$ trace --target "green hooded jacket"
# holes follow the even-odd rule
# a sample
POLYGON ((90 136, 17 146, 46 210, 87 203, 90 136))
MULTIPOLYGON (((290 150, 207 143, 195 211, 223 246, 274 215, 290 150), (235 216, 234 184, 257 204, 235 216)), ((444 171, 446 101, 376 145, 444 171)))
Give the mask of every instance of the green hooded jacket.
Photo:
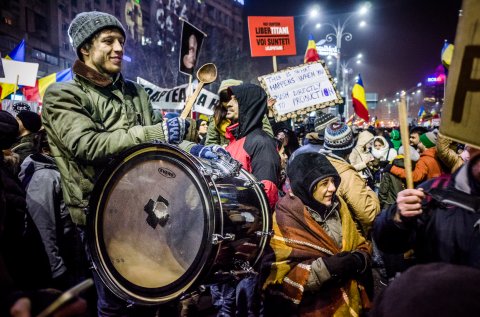
MULTIPOLYGON (((106 164, 117 154, 126 149, 139 144, 155 140, 165 140, 162 125, 161 115, 154 113, 148 96, 141 86, 130 81, 124 80, 120 73, 114 81, 90 68, 78 59, 72 69, 75 75, 74 80, 64 83, 51 84, 45 93, 43 101, 42 120, 48 136, 52 155, 55 159, 61 175, 64 200, 69 209, 73 222, 82 225, 86 224, 86 213, 95 181, 106 164)), ((184 141, 180 147, 187 151, 192 147, 193 143, 184 141)))

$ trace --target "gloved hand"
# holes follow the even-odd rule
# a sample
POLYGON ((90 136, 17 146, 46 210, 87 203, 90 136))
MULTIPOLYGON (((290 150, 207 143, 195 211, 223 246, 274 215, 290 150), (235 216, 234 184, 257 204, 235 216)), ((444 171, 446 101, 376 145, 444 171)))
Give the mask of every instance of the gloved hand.
POLYGON ((329 257, 323 257, 322 259, 332 278, 332 279, 343 280, 349 279, 355 276, 363 273, 369 266, 369 262, 366 254, 362 253, 364 252, 356 251, 348 252, 344 251, 329 257))
POLYGON ((191 154, 200 158, 209 159, 217 159, 221 156, 226 156, 230 157, 229 153, 223 148, 221 146, 217 145, 213 145, 205 146, 198 144, 194 146, 193 146, 191 150, 190 151, 191 154))
POLYGON ((391 164, 387 164, 383 169, 382 167, 382 172, 385 173, 387 173, 388 172, 389 174, 393 165, 391 164))
POLYGON ((184 140, 185 136, 185 132, 188 131, 189 124, 186 120, 179 117, 176 117, 163 121, 163 128, 165 137, 167 142, 171 144, 179 144, 184 140))

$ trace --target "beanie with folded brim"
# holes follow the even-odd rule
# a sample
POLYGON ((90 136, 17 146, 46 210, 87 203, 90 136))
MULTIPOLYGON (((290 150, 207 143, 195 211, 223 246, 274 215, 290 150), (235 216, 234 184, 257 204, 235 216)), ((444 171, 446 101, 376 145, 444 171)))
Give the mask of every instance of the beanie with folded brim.
POLYGON ((422 134, 419 139, 420 139, 420 142, 427 148, 431 148, 436 146, 437 138, 433 132, 429 132, 422 134))
POLYGON ((41 118, 37 113, 31 111, 23 110, 17 114, 17 118, 21 121, 25 129, 31 132, 35 133, 39 131, 42 125, 41 118))
POLYGON ((72 21, 68 30, 68 34, 72 45, 79 58, 81 57, 80 49, 83 45, 85 43, 97 33, 104 29, 115 28, 119 30, 125 38, 127 36, 124 28, 120 21, 114 16, 107 13, 95 11, 90 12, 84 12, 77 14, 75 18, 72 21))

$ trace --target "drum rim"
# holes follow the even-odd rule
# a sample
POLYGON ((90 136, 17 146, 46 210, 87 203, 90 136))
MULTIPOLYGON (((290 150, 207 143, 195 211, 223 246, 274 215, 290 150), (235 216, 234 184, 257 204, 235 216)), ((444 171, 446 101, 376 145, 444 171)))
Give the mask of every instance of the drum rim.
MULTIPOLYGON (((143 144, 124 151, 104 169, 97 182, 90 201, 91 211, 87 217, 87 237, 94 267, 102 281, 114 294, 127 301, 147 305, 157 305, 173 300, 197 283, 209 273, 209 269, 215 261, 219 251, 219 246, 210 243, 216 227, 216 223, 220 222, 220 229, 223 230, 222 218, 218 218, 218 213, 214 212, 216 208, 221 209, 221 204, 213 199, 212 195, 218 196, 217 190, 209 175, 200 172, 202 167, 195 157, 186 155, 181 149, 165 144, 143 144), (194 174, 199 178, 196 185, 201 187, 201 195, 204 206, 205 232, 206 237, 199 248, 197 256, 185 273, 173 283, 167 285, 166 289, 172 289, 170 285, 175 284, 174 291, 149 297, 149 295, 144 293, 140 294, 134 290, 130 290, 126 285, 117 279, 115 275, 121 276, 118 272, 112 273, 111 267, 113 267, 107 253, 102 248, 101 236, 95 233, 100 233, 99 228, 101 224, 98 220, 110 192, 106 192, 114 177, 131 159, 157 151, 161 153, 168 153, 178 160, 183 160, 182 164, 184 169, 194 174), (181 284, 187 277, 189 282, 181 284), (212 193, 209 198, 208 192, 212 193)), ((128 284, 135 285, 128 281, 127 281, 128 284)))

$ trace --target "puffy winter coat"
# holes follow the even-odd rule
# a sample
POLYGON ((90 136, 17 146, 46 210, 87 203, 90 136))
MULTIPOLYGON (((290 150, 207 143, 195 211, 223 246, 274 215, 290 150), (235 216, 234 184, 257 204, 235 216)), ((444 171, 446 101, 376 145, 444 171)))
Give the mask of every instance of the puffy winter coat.
MULTIPOLYGON (((436 148, 428 148, 421 153, 420 158, 416 164, 414 169, 412 173, 413 183, 419 183, 441 175, 442 174, 442 170, 440 165, 436 158, 436 148)), ((397 166, 392 166, 390 171, 392 174, 401 178, 406 178, 406 174, 404 169, 397 166)))
POLYGON ((367 169, 367 163, 374 159, 372 154, 366 149, 366 145, 373 140, 374 136, 370 132, 366 131, 362 131, 358 137, 357 143, 355 147, 352 151, 349 157, 349 160, 351 164, 356 170, 360 172, 363 178, 367 178, 368 174, 363 170, 367 169))

